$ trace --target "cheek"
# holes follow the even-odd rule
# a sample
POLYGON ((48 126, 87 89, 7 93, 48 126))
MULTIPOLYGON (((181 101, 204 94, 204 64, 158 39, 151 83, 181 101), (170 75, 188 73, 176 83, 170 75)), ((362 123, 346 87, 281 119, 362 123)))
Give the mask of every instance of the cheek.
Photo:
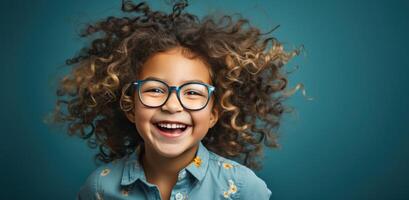
POLYGON ((135 113, 134 111, 135 119, 135 124, 136 124, 138 128, 149 125, 148 123, 149 123, 151 119, 153 114, 153 110, 151 109, 146 108, 142 105, 140 103, 136 103, 135 108, 135 113))
POLYGON ((205 128, 207 129, 209 127, 210 117, 211 112, 208 110, 202 110, 202 111, 192 114, 192 117, 196 127, 201 128, 205 128))

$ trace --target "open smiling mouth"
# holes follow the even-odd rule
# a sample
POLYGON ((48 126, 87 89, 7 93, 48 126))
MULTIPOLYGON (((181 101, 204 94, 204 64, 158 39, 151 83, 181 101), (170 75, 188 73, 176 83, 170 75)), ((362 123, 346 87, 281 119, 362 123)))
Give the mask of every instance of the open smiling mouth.
POLYGON ((184 133, 188 131, 185 131, 191 127, 192 126, 179 124, 178 125, 174 125, 158 123, 155 123, 154 125, 160 134, 164 136, 172 138, 177 137, 184 134, 184 133))

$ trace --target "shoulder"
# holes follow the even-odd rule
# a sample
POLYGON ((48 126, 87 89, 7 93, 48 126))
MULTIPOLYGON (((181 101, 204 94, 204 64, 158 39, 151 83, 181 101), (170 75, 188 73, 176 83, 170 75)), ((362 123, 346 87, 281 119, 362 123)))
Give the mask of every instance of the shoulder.
POLYGON ((233 199, 252 199, 265 200, 270 198, 271 192, 268 188, 265 182, 260 178, 249 168, 237 162, 220 156, 210 151, 209 162, 209 171, 211 176, 216 177, 217 181, 221 182, 221 185, 226 184, 225 189, 223 192, 223 196, 227 198, 230 197, 233 199))
POLYGON ((103 164, 96 168, 86 179, 84 183, 81 187, 77 195, 77 200, 91 199, 95 199, 97 200, 102 199, 103 194, 100 192, 107 190, 116 188, 120 183, 121 178, 123 170, 125 158, 121 158, 108 163, 103 164))

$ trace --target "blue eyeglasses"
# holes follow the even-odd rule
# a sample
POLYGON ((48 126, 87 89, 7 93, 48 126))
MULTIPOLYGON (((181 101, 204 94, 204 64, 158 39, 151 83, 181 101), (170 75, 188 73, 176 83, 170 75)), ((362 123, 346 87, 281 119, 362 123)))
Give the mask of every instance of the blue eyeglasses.
POLYGON ((154 108, 163 106, 169 98, 173 90, 175 90, 179 101, 183 108, 194 111, 202 109, 206 107, 215 88, 214 86, 205 83, 199 82, 188 82, 183 84, 179 86, 170 86, 164 82, 160 80, 150 78, 143 80, 138 80, 132 83, 134 85, 137 87, 138 93, 139 98, 142 104, 148 107, 154 108))

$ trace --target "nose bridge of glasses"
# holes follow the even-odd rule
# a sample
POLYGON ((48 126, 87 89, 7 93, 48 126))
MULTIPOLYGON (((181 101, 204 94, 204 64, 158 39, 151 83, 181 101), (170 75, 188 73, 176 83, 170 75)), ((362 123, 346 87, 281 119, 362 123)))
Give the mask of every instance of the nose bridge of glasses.
POLYGON ((178 94, 179 88, 178 86, 169 86, 167 102, 165 102, 166 105, 169 101, 170 98, 171 100, 172 94, 173 89, 175 92, 175 94, 174 92, 175 96, 177 103, 178 103, 182 104, 181 103, 179 100, 178 94))
POLYGON ((175 91, 176 98, 178 95, 179 87, 177 86, 168 86, 169 89, 168 90, 169 99, 172 94, 172 91, 175 91))

